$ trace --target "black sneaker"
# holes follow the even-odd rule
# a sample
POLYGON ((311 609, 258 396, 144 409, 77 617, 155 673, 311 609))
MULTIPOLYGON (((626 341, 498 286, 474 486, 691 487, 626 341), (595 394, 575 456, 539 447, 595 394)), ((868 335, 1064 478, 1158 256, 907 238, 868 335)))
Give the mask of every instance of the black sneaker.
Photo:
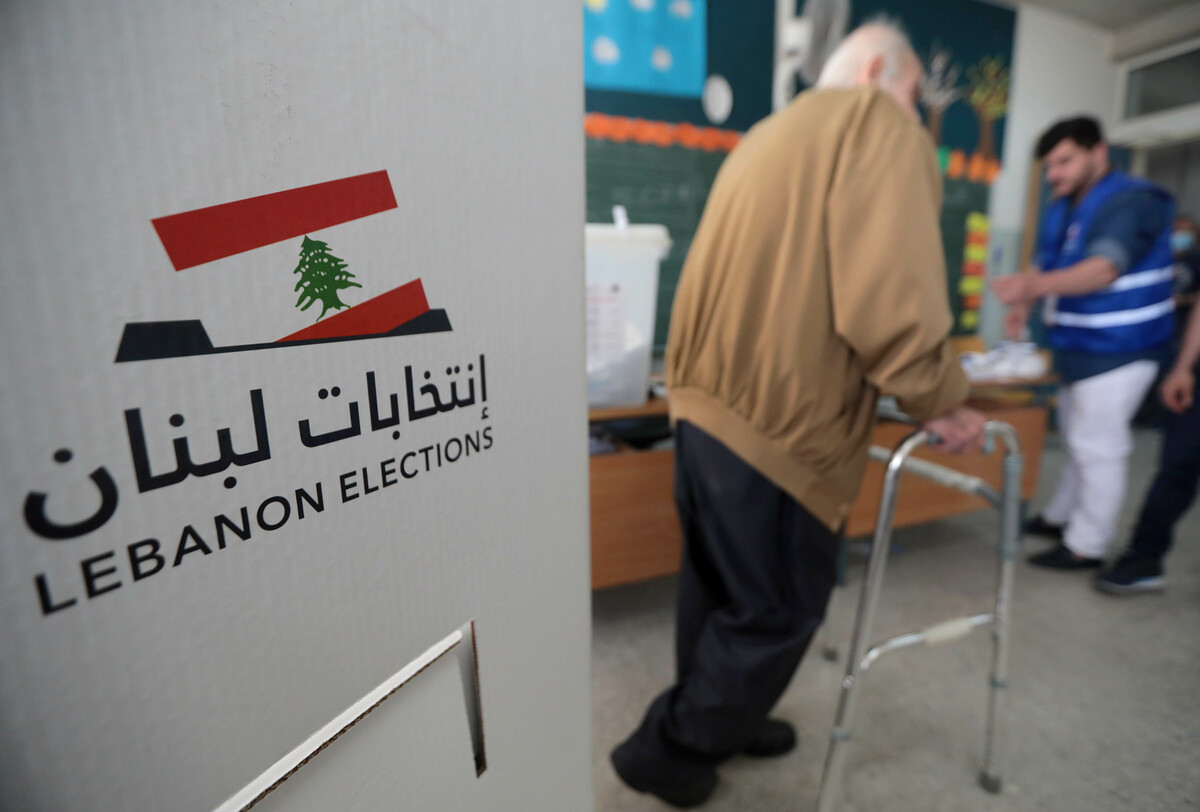
POLYGON ((795 748, 797 741, 796 733, 792 725, 783 720, 775 719, 768 719, 755 737, 742 751, 746 755, 759 758, 767 758, 779 756, 791 751, 795 748))
POLYGON ((1024 533, 1027 535, 1036 535, 1055 539, 1061 542, 1064 537, 1064 526, 1054 524, 1047 522, 1040 514, 1027 521, 1024 527, 1024 533))
POLYGON ((1101 592, 1114 595, 1126 595, 1164 591, 1166 583, 1160 560, 1124 554, 1113 565, 1096 576, 1093 582, 1094 587, 1101 592))
POLYGON ((1060 570, 1079 570, 1100 567, 1104 562, 1100 559, 1089 558, 1076 556, 1071 550, 1064 545, 1060 544, 1049 551, 1029 557, 1028 561, 1035 566, 1060 570))
POLYGON ((633 741, 629 740, 616 747, 610 755, 610 760, 617 774, 625 784, 638 792, 652 794, 664 802, 677 808, 690 808, 702 805, 712 794, 718 782, 717 774, 714 768, 685 764, 646 751, 633 741))

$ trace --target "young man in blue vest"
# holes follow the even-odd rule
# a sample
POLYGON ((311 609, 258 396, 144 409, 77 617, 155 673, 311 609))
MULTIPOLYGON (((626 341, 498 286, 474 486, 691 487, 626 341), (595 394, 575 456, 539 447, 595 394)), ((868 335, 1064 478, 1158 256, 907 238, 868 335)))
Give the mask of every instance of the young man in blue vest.
POLYGON ((1145 181, 1111 170, 1099 124, 1092 118, 1074 118, 1053 124, 1039 139, 1036 155, 1044 161, 1047 181, 1056 197, 1042 223, 1036 272, 1001 277, 991 284, 997 296, 1009 308, 1004 325, 1013 338, 1023 329, 1032 305, 1042 299, 1056 368, 1063 382, 1059 395, 1059 423, 1069 454, 1053 499, 1026 530, 1060 539, 1059 545, 1030 559, 1033 564, 1054 569, 1075 570, 1098 567, 1115 530, 1125 493, 1128 457, 1132 448, 1131 422, 1169 349, 1174 321, 1172 231, 1174 204, 1168 193, 1145 181))

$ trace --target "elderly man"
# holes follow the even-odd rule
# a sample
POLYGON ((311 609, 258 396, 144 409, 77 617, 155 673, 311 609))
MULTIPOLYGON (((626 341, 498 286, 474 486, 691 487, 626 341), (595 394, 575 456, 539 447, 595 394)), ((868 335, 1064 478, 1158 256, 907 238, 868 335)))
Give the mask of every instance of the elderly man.
POLYGON ((947 338, 952 324, 938 223, 942 189, 931 144, 914 109, 921 67, 903 33, 886 23, 861 27, 832 55, 816 88, 752 129, 720 170, 688 256, 674 302, 667 352, 667 378, 676 433, 676 501, 685 539, 677 620, 677 683, 652 703, 638 729, 611 753, 614 768, 627 785, 681 808, 702 804, 717 785, 715 766, 735 754, 778 755, 795 745, 791 725, 766 717, 792 676, 824 614, 834 580, 838 536, 863 474, 878 395, 889 394, 942 439, 945 451, 964 451, 980 445, 984 418, 961 406, 969 388, 947 338))

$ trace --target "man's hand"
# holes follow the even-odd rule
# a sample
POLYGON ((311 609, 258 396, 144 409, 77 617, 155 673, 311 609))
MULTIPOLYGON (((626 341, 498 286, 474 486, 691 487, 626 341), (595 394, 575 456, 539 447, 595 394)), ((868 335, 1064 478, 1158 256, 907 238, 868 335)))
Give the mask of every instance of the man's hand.
POLYGON ((1184 413, 1193 403, 1195 384, 1194 376, 1190 369, 1175 367, 1168 376, 1162 385, 1161 392, 1163 400, 1168 409, 1176 413, 1184 413))
POLYGON ((1009 306, 1022 305, 1028 305, 1040 298, 1041 294, 1037 287, 1039 274, 1023 272, 1001 277, 992 280, 991 286, 998 299, 1004 304, 1009 306))
POLYGON ((928 421, 923 426, 924 430, 937 436, 940 442, 932 447, 945 453, 958 454, 982 450, 984 439, 984 428, 987 418, 976 410, 960 406, 946 414, 928 421))
POLYGON ((1006 312, 1004 319, 1004 331, 1007 338, 1014 341, 1019 341, 1024 337, 1024 333, 1030 314, 1030 307, 1026 305, 1018 305, 1010 307, 1006 312))

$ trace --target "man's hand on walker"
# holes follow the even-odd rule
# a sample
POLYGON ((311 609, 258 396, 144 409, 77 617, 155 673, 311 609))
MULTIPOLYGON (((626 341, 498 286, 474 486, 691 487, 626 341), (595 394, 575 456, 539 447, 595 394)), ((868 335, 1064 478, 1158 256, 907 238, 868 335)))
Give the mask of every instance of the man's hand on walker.
POLYGON ((984 429, 987 419, 980 411, 961 406, 944 415, 927 421, 923 426, 924 430, 936 436, 938 441, 933 447, 942 452, 952 454, 960 454, 982 450, 984 443, 984 429))

